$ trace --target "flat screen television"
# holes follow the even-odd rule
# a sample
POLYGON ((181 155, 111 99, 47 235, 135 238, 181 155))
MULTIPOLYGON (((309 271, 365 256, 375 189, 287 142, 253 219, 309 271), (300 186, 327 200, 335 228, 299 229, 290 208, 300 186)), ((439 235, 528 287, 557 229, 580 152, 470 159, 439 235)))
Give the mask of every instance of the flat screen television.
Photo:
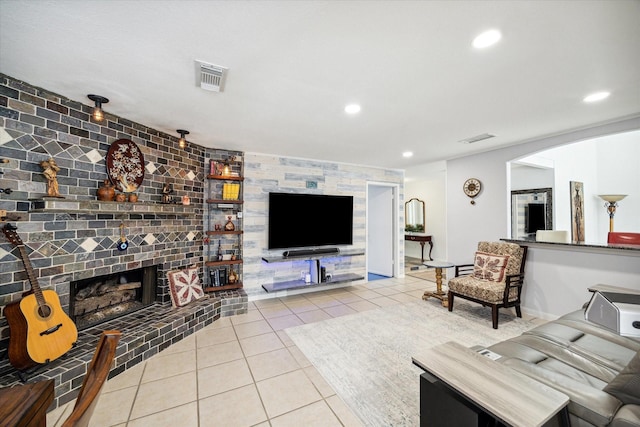
POLYGON ((268 219, 268 249, 296 248, 335 245, 348 245, 353 244, 353 196, 325 195, 294 193, 283 193, 271 192, 269 196, 268 219))
POLYGON ((525 233, 529 234, 534 233, 538 230, 546 230, 546 205, 542 203, 530 203, 525 206, 525 233))

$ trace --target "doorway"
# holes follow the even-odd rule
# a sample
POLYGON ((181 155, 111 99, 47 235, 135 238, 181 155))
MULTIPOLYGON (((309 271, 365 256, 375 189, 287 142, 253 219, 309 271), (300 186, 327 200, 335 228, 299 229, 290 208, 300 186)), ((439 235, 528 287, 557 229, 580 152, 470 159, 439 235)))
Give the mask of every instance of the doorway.
POLYGON ((393 277, 397 276, 398 257, 397 230, 398 218, 397 195, 399 190, 397 184, 367 183, 367 207, 366 220, 367 236, 366 253, 367 273, 371 280, 393 277))

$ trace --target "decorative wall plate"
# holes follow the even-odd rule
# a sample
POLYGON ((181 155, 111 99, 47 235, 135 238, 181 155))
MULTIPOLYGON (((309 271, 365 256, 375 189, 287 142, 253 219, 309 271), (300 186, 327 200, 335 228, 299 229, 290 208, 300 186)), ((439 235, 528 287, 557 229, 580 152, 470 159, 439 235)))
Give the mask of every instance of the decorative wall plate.
POLYGON ((143 154, 133 141, 126 139, 120 139, 112 143, 107 153, 106 161, 107 173, 111 181, 120 191, 129 193, 133 192, 139 188, 143 182, 145 169, 143 154))

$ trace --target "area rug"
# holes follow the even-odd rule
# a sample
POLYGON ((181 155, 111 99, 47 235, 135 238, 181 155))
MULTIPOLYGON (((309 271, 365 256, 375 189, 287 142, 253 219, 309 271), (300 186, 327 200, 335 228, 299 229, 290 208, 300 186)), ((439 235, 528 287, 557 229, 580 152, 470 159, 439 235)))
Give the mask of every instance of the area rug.
POLYGON ((456 304, 453 312, 449 312, 434 300, 395 305, 286 329, 287 334, 343 400, 366 426, 416 426, 420 424, 419 413, 419 376, 423 371, 411 363, 411 358, 423 350, 448 341, 456 341, 467 347, 478 345, 486 346, 519 335, 535 326, 532 322, 506 314, 500 314, 498 331, 491 328, 490 309, 463 302, 456 304))

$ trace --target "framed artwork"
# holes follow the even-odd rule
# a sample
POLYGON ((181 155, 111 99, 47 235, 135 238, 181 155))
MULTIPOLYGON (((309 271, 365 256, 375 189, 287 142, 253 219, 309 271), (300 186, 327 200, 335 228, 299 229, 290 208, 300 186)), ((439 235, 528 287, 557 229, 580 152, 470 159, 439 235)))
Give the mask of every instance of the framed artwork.
POLYGON ((111 144, 108 150, 106 159, 107 173, 112 183, 121 191, 127 193, 136 191, 141 185, 143 181, 145 172, 143 155, 139 148, 133 141, 126 139, 119 139, 111 144))
POLYGON ((584 209, 584 190, 582 182, 570 181, 570 193, 571 207, 572 241, 578 243, 585 241, 584 209))

